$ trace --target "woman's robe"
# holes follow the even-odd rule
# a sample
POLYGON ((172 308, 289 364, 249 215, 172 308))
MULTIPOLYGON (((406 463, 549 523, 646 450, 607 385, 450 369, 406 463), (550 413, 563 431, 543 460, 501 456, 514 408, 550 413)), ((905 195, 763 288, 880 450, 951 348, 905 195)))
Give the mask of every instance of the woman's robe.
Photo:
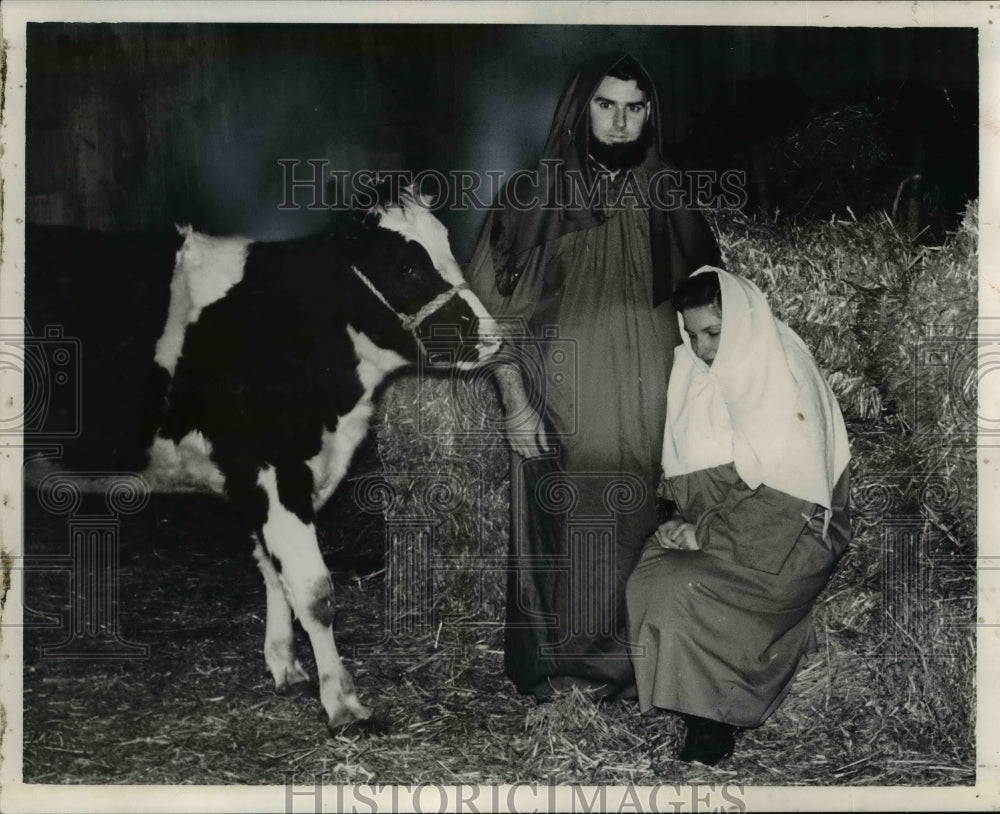
POLYGON ((628 583, 627 594, 636 681, 641 711, 657 707, 746 727, 758 726, 776 709, 786 695, 802 655, 814 641, 810 611, 851 538, 848 505, 849 475, 846 469, 834 486, 829 526, 824 536, 824 508, 763 485, 753 491, 742 481, 731 463, 665 479, 665 496, 675 500, 682 519, 695 525, 700 551, 664 549, 653 539, 648 542, 628 583))

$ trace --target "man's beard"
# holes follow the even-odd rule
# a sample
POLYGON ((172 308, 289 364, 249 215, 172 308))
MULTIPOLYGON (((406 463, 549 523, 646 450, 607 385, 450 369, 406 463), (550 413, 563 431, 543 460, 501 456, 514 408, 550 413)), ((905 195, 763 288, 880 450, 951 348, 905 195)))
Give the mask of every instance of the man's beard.
POLYGON ((652 137, 652 130, 647 124, 636 139, 629 142, 605 144, 593 136, 590 140, 590 155, 593 159, 612 172, 633 168, 642 164, 645 159, 652 137))

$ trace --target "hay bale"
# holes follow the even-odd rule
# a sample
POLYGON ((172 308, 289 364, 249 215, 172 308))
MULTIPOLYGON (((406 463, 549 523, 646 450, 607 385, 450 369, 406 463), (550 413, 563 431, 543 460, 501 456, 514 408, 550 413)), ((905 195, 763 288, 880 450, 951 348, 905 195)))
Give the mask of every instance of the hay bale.
MULTIPOLYGON (((936 755, 942 759, 932 766, 923 758, 902 759, 897 771, 937 772, 932 783, 951 772, 971 771, 974 759, 976 484, 975 440, 976 370, 977 205, 968 206, 961 226, 939 250, 915 245, 882 214, 856 219, 850 209, 822 224, 763 223, 734 214, 716 217, 728 268, 755 280, 766 293, 776 314, 788 322, 811 348, 843 407, 852 445, 852 494, 854 541, 815 611, 825 677, 810 672, 797 686, 779 715, 796 715, 805 727, 837 725, 851 743, 866 744, 878 762, 886 753, 936 755)), ((848 767, 830 767, 839 777, 867 771, 864 758, 848 767)), ((809 732, 810 741, 830 740, 830 733, 809 732)))
POLYGON ((462 641, 497 627, 503 616, 509 511, 508 454, 500 429, 501 415, 497 393, 487 371, 447 376, 414 373, 396 378, 383 394, 378 412, 377 447, 384 470, 379 480, 366 484, 384 508, 390 545, 388 561, 388 591, 397 629, 415 632, 440 629, 442 641, 462 641), (403 613, 416 615, 411 623, 399 618, 403 613))
POLYGON ((939 250, 915 245, 900 235, 885 215, 800 225, 770 226, 763 232, 756 222, 740 216, 718 216, 717 228, 729 238, 722 243, 729 269, 755 280, 769 298, 774 312, 802 336, 835 391, 849 425, 855 446, 856 494, 877 484, 884 473, 906 473, 906 483, 896 484, 892 511, 921 513, 973 546, 976 524, 975 460, 969 445, 975 441, 976 369, 977 204, 971 203, 959 230, 939 250))
POLYGON ((878 104, 865 101, 814 109, 804 116, 799 125, 769 139, 763 145, 767 171, 776 190, 774 196, 785 215, 802 219, 825 218, 842 211, 844 202, 850 202, 858 212, 868 212, 887 207, 902 174, 897 158, 891 153, 890 136, 882 122, 878 104))
MULTIPOLYGON (((805 669, 778 715, 787 725, 746 733, 740 747, 754 778, 788 777, 766 761, 785 731, 818 746, 795 782, 959 782, 974 770, 976 471, 974 455, 975 420, 976 206, 971 205, 961 228, 939 249, 915 246, 881 213, 856 220, 846 207, 842 216, 823 223, 762 222, 733 212, 713 216, 728 269, 753 279, 765 291, 775 312, 801 335, 831 383, 847 418, 852 447, 853 544, 814 612, 820 645, 816 666, 805 669)), ((388 527, 399 532, 389 570, 410 576, 389 586, 399 620, 415 613, 422 625, 409 628, 437 646, 491 630, 496 644, 502 620, 509 505, 507 450, 501 435, 499 403, 487 373, 447 378, 408 376, 397 379, 383 394, 377 431, 387 495, 382 501, 388 527), (435 529, 424 537, 402 533, 419 527, 435 529)), ((550 716, 584 717, 577 698, 527 716, 525 736, 534 766, 543 754, 547 771, 579 777, 598 772, 596 742, 581 753, 563 737, 587 738, 587 732, 550 716)), ((634 750, 627 733, 644 727, 634 721, 615 723, 620 748, 634 750)), ((643 767, 659 766, 659 753, 641 757, 643 767)), ((594 727, 610 725, 608 718, 585 718, 594 727)))

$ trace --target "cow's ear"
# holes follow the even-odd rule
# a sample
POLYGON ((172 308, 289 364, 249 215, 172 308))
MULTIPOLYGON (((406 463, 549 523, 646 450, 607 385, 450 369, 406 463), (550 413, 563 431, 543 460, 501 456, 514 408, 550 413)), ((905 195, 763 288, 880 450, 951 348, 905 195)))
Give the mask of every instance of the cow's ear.
POLYGON ((400 198, 403 193, 400 187, 400 183, 399 179, 392 176, 377 175, 375 179, 375 183, 370 189, 374 192, 376 199, 376 203, 372 211, 383 210, 400 206, 400 198))
POLYGON ((415 182, 406 186, 402 191, 403 200, 411 202, 421 207, 429 210, 434 207, 435 200, 435 196, 425 191, 415 182))
POLYGON ((425 209, 432 210, 434 207, 436 200, 434 196, 422 190, 417 190, 415 197, 416 202, 425 209))

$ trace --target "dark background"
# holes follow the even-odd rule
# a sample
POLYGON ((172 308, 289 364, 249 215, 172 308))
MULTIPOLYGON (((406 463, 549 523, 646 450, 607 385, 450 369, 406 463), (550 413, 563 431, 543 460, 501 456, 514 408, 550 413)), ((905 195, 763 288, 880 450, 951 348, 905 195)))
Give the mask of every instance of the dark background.
MULTIPOLYGON (((279 211, 283 193, 280 159, 329 159, 331 169, 511 170, 535 164, 557 100, 576 65, 594 52, 622 49, 633 52, 658 80, 667 142, 702 139, 707 126, 716 141, 751 139, 781 125, 787 111, 809 105, 891 94, 906 80, 911 86, 946 89, 945 99, 974 97, 978 86, 976 29, 863 29, 627 26, 136 24, 28 24, 27 79, 27 220, 120 232, 166 228, 172 222, 190 223, 209 233, 242 233, 258 239, 282 239, 315 230, 325 220, 322 211, 279 211)), ((468 260, 483 218, 482 212, 441 212, 459 261, 468 260)), ((905 122, 904 129, 945 126, 939 111, 928 105, 925 123, 905 122)), ((975 106, 966 116, 967 132, 975 132, 975 106)))

